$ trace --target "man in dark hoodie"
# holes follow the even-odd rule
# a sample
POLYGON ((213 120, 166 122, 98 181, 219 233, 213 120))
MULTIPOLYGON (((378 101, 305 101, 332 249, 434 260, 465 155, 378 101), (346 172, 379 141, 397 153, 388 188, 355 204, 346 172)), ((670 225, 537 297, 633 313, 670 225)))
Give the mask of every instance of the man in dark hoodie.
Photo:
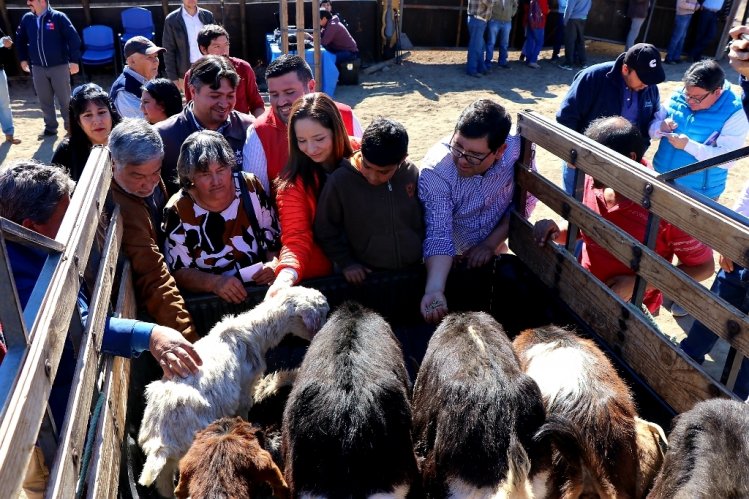
MULTIPOLYGON (((575 77, 556 115, 557 122, 580 133, 584 132, 593 120, 598 118, 621 115, 635 125, 643 137, 649 137, 649 126, 660 107, 660 99, 657 84, 665 81, 665 75, 658 50, 651 44, 639 43, 620 55, 616 60, 593 65, 579 72, 575 77)), ((573 187, 574 169, 564 162, 563 167, 563 180, 565 190, 572 195, 573 187)))
POLYGON ((319 199, 314 228, 315 236, 326 255, 334 264, 337 272, 341 272, 349 283, 360 284, 372 270, 398 270, 421 262, 424 231, 421 206, 417 194, 418 168, 407 159, 408 135, 402 124, 385 118, 376 118, 363 133, 361 149, 351 157, 351 164, 338 169, 329 176, 319 199))

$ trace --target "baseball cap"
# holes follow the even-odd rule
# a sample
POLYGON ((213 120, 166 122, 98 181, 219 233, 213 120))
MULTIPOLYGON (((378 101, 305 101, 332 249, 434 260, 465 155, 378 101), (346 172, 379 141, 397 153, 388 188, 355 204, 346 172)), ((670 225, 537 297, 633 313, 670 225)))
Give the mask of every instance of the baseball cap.
POLYGON ((131 38, 125 43, 124 50, 124 56, 127 58, 135 53, 139 53, 145 55, 151 55, 159 52, 166 51, 166 49, 155 45, 154 43, 144 36, 136 36, 131 38))
POLYGON ((632 46, 625 54, 623 62, 631 69, 635 71, 639 79, 646 85, 655 85, 665 81, 665 73, 662 66, 660 53, 653 45, 645 43, 639 43, 632 46))

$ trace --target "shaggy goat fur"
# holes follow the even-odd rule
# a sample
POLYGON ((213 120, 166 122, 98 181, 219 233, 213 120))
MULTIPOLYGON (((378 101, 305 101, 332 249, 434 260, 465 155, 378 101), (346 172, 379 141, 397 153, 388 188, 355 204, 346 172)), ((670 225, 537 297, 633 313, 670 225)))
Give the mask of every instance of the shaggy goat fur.
POLYGON ((649 488, 662 460, 663 452, 658 443, 666 440, 659 426, 636 418, 635 404, 629 389, 618 375, 608 359, 591 340, 580 338, 573 333, 557 326, 548 326, 523 332, 515 339, 513 344, 524 371, 536 381, 543 395, 547 414, 547 422, 535 438, 552 444, 551 462, 544 481, 538 480, 536 493, 539 497, 564 498, 588 497, 625 498, 643 497, 649 488))
POLYGON ((749 480, 747 476, 749 469, 749 408, 746 404, 731 400, 711 399, 697 404, 689 411, 677 416, 669 440, 670 447, 665 457, 664 464, 648 498, 653 499, 702 499, 715 498, 736 499, 749 497, 749 480))
POLYGON ((346 303, 333 313, 326 324, 313 340, 303 362, 286 406, 283 423, 283 444, 286 480, 294 497, 317 496, 336 498, 362 498, 374 495, 381 497, 404 497, 417 475, 417 466, 411 438, 411 410, 407 391, 408 380, 401 349, 389 326, 381 316, 356 304, 346 303))
POLYGON ((283 472, 283 461, 281 447, 281 427, 284 410, 294 383, 298 374, 298 368, 294 369, 276 371, 261 378, 256 385, 254 393, 254 403, 249 414, 248 421, 260 428, 265 436, 264 447, 271 455, 275 463, 283 472))
POLYGON ((544 408, 540 392, 534 381, 521 371, 510 342, 501 325, 486 313, 449 314, 439 326, 430 341, 415 384, 413 401, 414 413, 414 435, 417 455, 424 460, 422 464, 423 485, 429 497, 530 497, 531 464, 540 452, 532 438, 544 422, 544 408))
POLYGON ((149 485, 158 479, 157 488, 162 495, 169 497, 173 491, 173 476, 179 460, 188 450, 196 432, 204 428, 218 418, 237 415, 246 416, 252 404, 252 395, 255 384, 266 368, 265 354, 289 332, 308 339, 322 324, 328 311, 328 303, 319 291, 297 287, 292 287, 261 303, 251 310, 240 315, 224 317, 206 336, 195 343, 195 348, 204 362, 199 372, 184 379, 180 378, 152 382, 146 389, 146 407, 141 425, 138 441, 147 458, 139 481, 142 485, 149 485))
POLYGON ((254 487, 266 483, 271 486, 275 497, 285 499, 289 497, 288 488, 279 469, 262 445, 262 434, 253 426, 239 417, 219 419, 196 434, 194 442, 179 464, 179 482, 174 492, 177 498, 245 499, 253 497, 254 487))

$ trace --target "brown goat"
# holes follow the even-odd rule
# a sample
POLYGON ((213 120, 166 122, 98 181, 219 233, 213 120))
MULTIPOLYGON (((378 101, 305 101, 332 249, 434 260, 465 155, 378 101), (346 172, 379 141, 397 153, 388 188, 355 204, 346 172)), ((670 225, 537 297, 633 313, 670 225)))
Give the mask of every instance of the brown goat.
POLYGON ((236 499, 252 497, 253 486, 267 483, 272 487, 274 496, 283 499, 289 498, 289 490, 278 467, 274 463, 269 453, 263 449, 261 440, 262 436, 254 426, 238 417, 218 419, 196 434, 194 442, 187 453, 179 462, 179 482, 174 492, 177 498, 217 498, 236 499))
POLYGON ((538 440, 552 443, 553 453, 552 464, 544 484, 537 482, 536 497, 573 499, 579 497, 620 498, 642 498, 647 493, 663 460, 665 438, 660 427, 637 418, 632 394, 602 351, 590 340, 580 338, 570 331, 554 326, 550 326, 522 332, 512 343, 523 370, 537 382, 544 398, 547 414, 547 422, 536 436, 538 440))

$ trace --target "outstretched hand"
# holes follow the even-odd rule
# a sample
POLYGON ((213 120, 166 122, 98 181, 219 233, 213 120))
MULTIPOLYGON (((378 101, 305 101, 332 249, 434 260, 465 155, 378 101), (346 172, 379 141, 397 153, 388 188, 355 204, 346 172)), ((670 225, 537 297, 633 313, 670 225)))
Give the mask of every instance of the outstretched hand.
POLYGON ((432 324, 437 324, 440 320, 446 316, 449 311, 447 307, 447 302, 443 292, 439 291, 435 292, 426 293, 422 299, 420 305, 420 310, 426 322, 432 324))
POLYGON ((183 337, 181 333, 171 328, 163 326, 156 325, 151 333, 149 344, 149 349, 154 358, 157 360, 163 371, 166 378, 171 379, 176 375, 183 378, 187 377, 190 373, 194 374, 199 371, 199 366, 202 365, 202 360, 190 342, 183 337))

